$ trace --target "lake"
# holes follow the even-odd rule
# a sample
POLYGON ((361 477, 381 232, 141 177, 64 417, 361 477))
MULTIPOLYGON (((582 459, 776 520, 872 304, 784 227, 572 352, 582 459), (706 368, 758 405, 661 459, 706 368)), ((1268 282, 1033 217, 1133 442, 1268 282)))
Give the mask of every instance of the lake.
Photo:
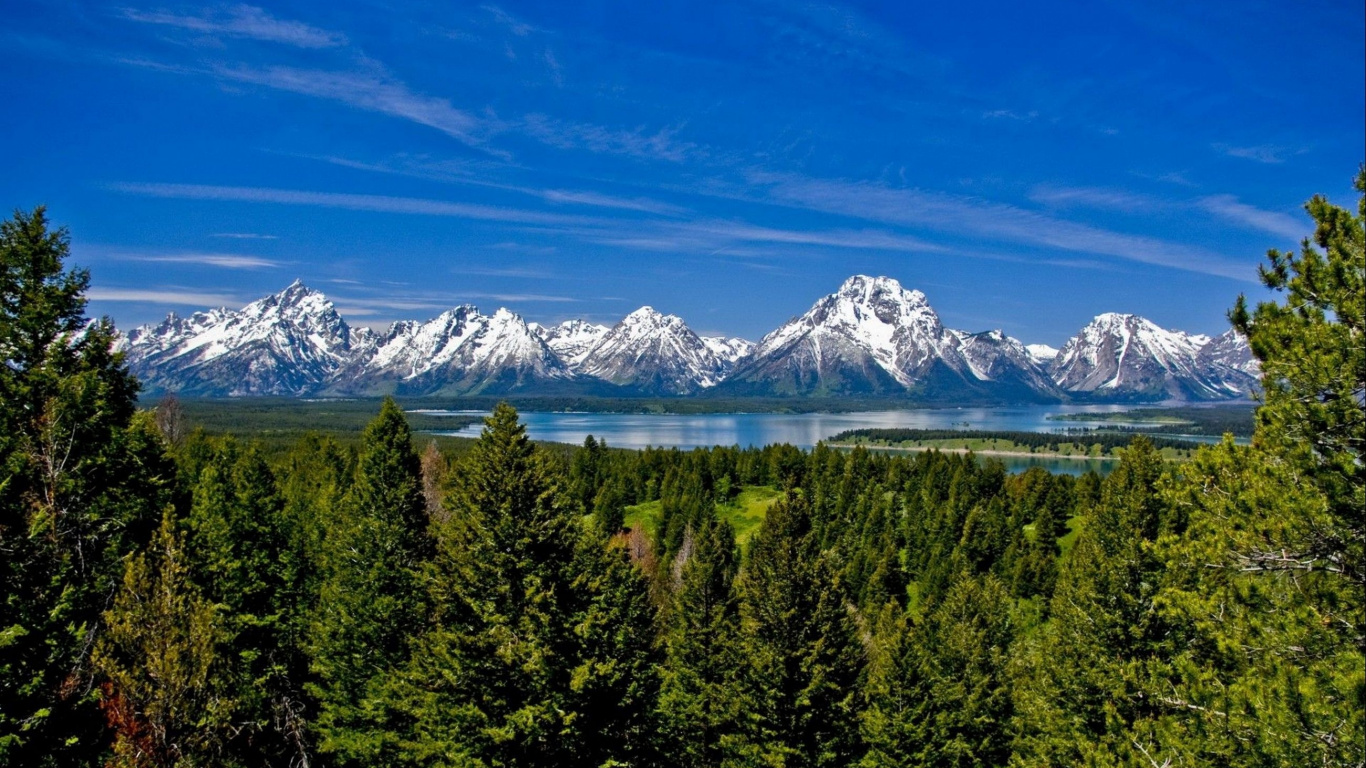
MULTIPOLYGON (((833 413, 782 414, 778 413, 656 414, 553 412, 522 412, 520 416, 534 440, 579 444, 590 434, 618 448, 673 447, 687 449, 719 445, 760 446, 782 442, 806 449, 845 430, 864 428, 958 429, 1042 432, 1062 432, 1070 428, 1125 426, 1117 422, 1057 421, 1048 417, 1064 414, 1111 413, 1132 408, 1126 405, 1030 405, 1005 407, 975 407, 833 413)), ((1103 473, 1115 462, 1027 457, 999 457, 1012 472, 1038 465, 1055 472, 1080 473, 1091 467, 1103 473)), ((439 434, 476 438, 483 426, 476 423, 460 429, 439 434)), ((468 416, 472 412, 423 410, 423 414, 468 416)), ((1206 442, 1208 437, 1191 437, 1206 442)))

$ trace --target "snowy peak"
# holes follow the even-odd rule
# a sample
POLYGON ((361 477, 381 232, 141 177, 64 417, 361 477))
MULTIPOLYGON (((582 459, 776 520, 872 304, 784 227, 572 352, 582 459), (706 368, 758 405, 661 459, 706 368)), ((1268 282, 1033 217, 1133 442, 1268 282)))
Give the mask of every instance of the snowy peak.
POLYGON ((1038 365, 1045 368, 1052 363, 1059 354, 1059 350, 1046 344, 1030 344, 1025 347, 1032 360, 1038 365))
POLYGON ((1027 397, 1053 396, 1053 388, 1019 342, 995 331, 977 335, 946 329, 923 293, 905 288, 893 278, 856 275, 846 280, 837 291, 817 301, 807 312, 764 337, 752 354, 737 366, 732 388, 737 392, 773 394, 898 394, 950 390, 961 385, 975 395, 1025 387, 1027 397))
POLYGON ((722 336, 704 336, 700 339, 714 355, 728 366, 733 367, 737 362, 751 353, 756 346, 753 342, 740 338, 730 338, 722 336))
POLYGON ((353 332, 326 297, 297 280, 283 291, 251 303, 237 312, 221 309, 201 312, 184 319, 172 314, 157 326, 144 326, 130 333, 122 345, 133 372, 160 387, 195 394, 225 393, 232 395, 302 394, 314 390, 346 364, 367 342, 369 334, 353 332))
POLYGON ((1098 315, 1059 351, 1045 345, 1025 345, 999 330, 972 333, 946 328, 923 294, 887 277, 856 275, 756 344, 740 339, 695 334, 682 319, 645 305, 610 327, 575 319, 550 327, 529 323, 507 308, 485 315, 472 305, 459 305, 427 321, 397 321, 382 333, 350 328, 326 296, 298 281, 239 310, 211 309, 137 328, 115 341, 131 368, 151 389, 209 396, 401 393, 416 395, 502 394, 519 391, 688 395, 714 389, 725 395, 870 395, 966 402, 974 401, 1224 399, 1244 397, 1258 386, 1259 368, 1245 339, 1232 330, 1213 338, 1165 329, 1140 316, 1116 313, 1098 315))
POLYGON ((502 308, 489 317, 482 314, 472 304, 452 308, 427 323, 396 322, 380 340, 372 356, 357 360, 333 386, 340 392, 396 391, 413 394, 500 392, 572 376, 568 368, 518 314, 502 308))
POLYGON ((1240 339, 1223 335, 1216 339, 1163 328, 1143 317, 1131 314, 1105 313, 1096 317, 1062 347, 1049 369, 1053 381, 1064 390, 1082 395, 1115 399, 1222 399, 1246 395, 1255 385, 1255 376, 1231 366, 1226 370, 1215 366, 1211 359, 1217 355, 1233 359, 1239 358, 1240 339))
POLYGON ((585 354, 576 368, 578 372, 622 386, 631 386, 650 393, 671 395, 688 394, 713 386, 723 378, 731 365, 719 356, 677 316, 661 314, 650 306, 644 306, 632 312, 611 329, 585 354))
POLYGON ((557 325, 548 327, 537 324, 528 325, 570 368, 578 368, 588 353, 611 330, 608 326, 590 323, 586 321, 576 319, 563 322, 557 325))

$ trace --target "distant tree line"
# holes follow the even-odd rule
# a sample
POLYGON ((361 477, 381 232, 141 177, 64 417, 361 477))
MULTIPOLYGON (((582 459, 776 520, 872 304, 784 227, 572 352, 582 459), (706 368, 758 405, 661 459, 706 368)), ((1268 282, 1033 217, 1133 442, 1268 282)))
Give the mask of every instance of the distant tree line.
MULTIPOLYGON (((830 442, 835 443, 863 440, 892 444, 946 440, 997 440, 1031 448, 1050 448, 1062 445, 1071 445, 1083 449, 1097 444, 1106 452, 1129 445, 1134 435, 1085 431, 1049 433, 1014 431, 914 429, 908 428, 862 428, 839 433, 830 438, 830 442)), ((1193 449, 1201 445, 1192 441, 1149 435, 1148 442, 1155 448, 1193 449)))

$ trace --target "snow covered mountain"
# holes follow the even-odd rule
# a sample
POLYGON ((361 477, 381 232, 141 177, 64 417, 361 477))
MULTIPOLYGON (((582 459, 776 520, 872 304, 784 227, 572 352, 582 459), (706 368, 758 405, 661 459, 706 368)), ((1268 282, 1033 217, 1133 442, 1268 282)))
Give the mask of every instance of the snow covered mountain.
POLYGON ((735 395, 916 395, 931 398, 1057 398, 1053 385, 1033 361, 1023 345, 999 332, 970 334, 945 328, 922 292, 906 290, 893 278, 860 276, 850 277, 837 292, 818 300, 809 311, 764 337, 717 391, 735 395))
POLYGON ((1239 398, 1250 392, 1257 382, 1256 365, 1244 340, 1231 331, 1216 338, 1164 329, 1144 318, 1129 314, 1107 313, 1098 316, 1064 345, 1048 370, 1058 387, 1084 400, 1207 400, 1239 398))
POLYGON ((750 354, 756 346, 753 342, 740 338, 730 338, 722 336, 701 336, 701 340, 715 356, 727 366, 727 372, 741 359, 750 354))
POLYGON ((1051 364, 1058 354, 1059 350, 1046 344, 1030 344, 1025 347, 1030 357, 1036 364, 1045 369, 1051 364))
POLYGON ((201 395, 302 395, 317 391, 347 364, 373 347, 374 337, 367 329, 351 329, 326 297, 296 281, 279 293, 251 303, 239 311, 216 309, 181 318, 172 313, 160 325, 139 327, 118 342, 118 348, 126 352, 130 369, 154 391, 159 390, 201 395))
POLYGON ((518 315, 502 308, 490 316, 483 315, 470 304, 450 309, 427 323, 397 322, 376 342, 372 355, 357 360, 337 376, 330 389, 343 393, 396 392, 406 394, 472 394, 509 392, 572 378, 572 371, 518 315))
POLYGON ((678 395, 690 394, 713 386, 723 379, 733 364, 733 349, 726 340, 708 342, 697 335, 678 316, 661 314, 648 305, 629 314, 600 338, 582 357, 576 367, 578 373, 651 394, 678 395), (719 355, 715 347, 721 348, 726 356, 719 355))
POLYGON ((697 335, 679 318, 642 306, 611 328, 575 319, 551 327, 530 323, 505 308, 486 316, 470 305, 458 306, 427 322, 397 321, 382 333, 348 326, 325 295, 298 283, 238 310, 214 309, 137 328, 116 342, 150 392, 171 391, 200 396, 409 394, 444 395, 528 393, 679 396, 713 393, 719 396, 879 396, 965 402, 1201 400, 1241 398, 1256 388, 1260 372, 1245 340, 1232 330, 1213 338, 1168 330, 1135 315, 1099 315, 1059 351, 1045 345, 1025 345, 999 331, 972 333, 945 328, 923 294, 884 277, 854 276, 803 314, 768 334, 756 345, 742 339, 697 335))
POLYGON ((580 366, 587 355, 611 329, 607 326, 576 319, 567 321, 554 326, 544 326, 535 323, 527 324, 571 369, 580 366))

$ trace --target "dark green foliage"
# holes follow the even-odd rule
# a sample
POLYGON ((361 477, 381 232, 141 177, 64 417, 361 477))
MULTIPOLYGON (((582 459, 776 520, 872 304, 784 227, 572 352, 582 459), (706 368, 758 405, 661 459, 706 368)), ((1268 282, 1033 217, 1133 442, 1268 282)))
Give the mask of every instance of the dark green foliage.
POLYGON ((220 653, 223 658, 211 679, 214 687, 237 702, 232 722, 225 727, 223 760, 246 765, 284 762, 309 753, 304 736, 302 684, 308 667, 298 623, 312 603, 305 597, 306 551, 289 525, 295 521, 284 514, 284 502, 277 490, 275 475, 255 448, 241 450, 231 440, 225 441, 201 472, 187 524, 189 559, 201 593, 217 606, 223 635, 220 653))
POLYGON ((1163 629, 1153 610, 1153 595, 1162 567, 1150 549, 1163 525, 1163 508, 1156 488, 1164 466, 1149 442, 1138 437, 1125 452, 1118 468, 1103 481, 1100 503, 1083 518, 1082 533, 1069 558, 1064 563, 1050 607, 1051 621, 1019 656, 1021 684, 1016 693, 1016 706, 1020 711, 1016 752, 1025 762, 1047 765, 1075 765, 1120 748, 1128 749, 1127 730, 1152 704, 1140 688, 1141 669, 1162 639, 1163 629))
POLYGON ((663 750, 675 765, 700 768, 720 765, 733 755, 742 732, 742 693, 738 676, 741 660, 739 605, 733 590, 739 559, 730 525, 713 517, 688 536, 689 541, 679 556, 672 602, 667 613, 667 628, 664 635, 665 656, 660 704, 663 750))
POLYGON ((133 419, 136 383, 110 348, 114 331, 107 319, 88 325, 84 316, 87 272, 63 267, 69 248, 65 230, 50 230, 42 208, 0 222, 0 764, 34 766, 63 765, 90 759, 102 750, 103 730, 89 655, 101 628, 101 618, 121 580, 124 555, 146 545, 170 496, 168 485, 174 476, 159 435, 149 419, 133 419))
POLYGON ((741 751, 745 761, 798 767, 847 765, 860 754, 857 726, 856 693, 864 661, 848 599, 831 559, 821 550, 812 523, 810 505, 804 496, 794 493, 773 506, 754 540, 739 584, 745 674, 743 699, 748 728, 741 751))
POLYGON ((400 685, 405 711, 413 724, 406 759, 420 765, 470 764, 503 766, 637 764, 648 754, 654 697, 653 628, 645 581, 619 544, 584 537, 577 514, 562 492, 552 460, 529 441, 511 406, 496 407, 475 447, 456 465, 448 501, 449 519, 439 530, 439 552, 430 579, 436 624, 422 636, 400 685))
POLYGON ((340 764, 376 766, 397 764, 398 735, 393 726, 386 688, 390 675, 407 662, 411 644, 420 633, 427 610, 421 575, 432 555, 418 462, 403 413, 388 399, 365 433, 353 484, 334 512, 324 540, 323 576, 309 643, 317 682, 310 687, 319 704, 316 722, 320 749, 340 764))
POLYGON ((961 578, 949 591, 941 605, 924 625, 913 627, 890 611, 881 618, 867 689, 868 705, 863 717, 863 731, 868 747, 863 766, 955 766, 1004 765, 1011 753, 1010 724, 1013 711, 1007 665, 1013 635, 1011 602, 1007 590, 994 576, 961 578))

